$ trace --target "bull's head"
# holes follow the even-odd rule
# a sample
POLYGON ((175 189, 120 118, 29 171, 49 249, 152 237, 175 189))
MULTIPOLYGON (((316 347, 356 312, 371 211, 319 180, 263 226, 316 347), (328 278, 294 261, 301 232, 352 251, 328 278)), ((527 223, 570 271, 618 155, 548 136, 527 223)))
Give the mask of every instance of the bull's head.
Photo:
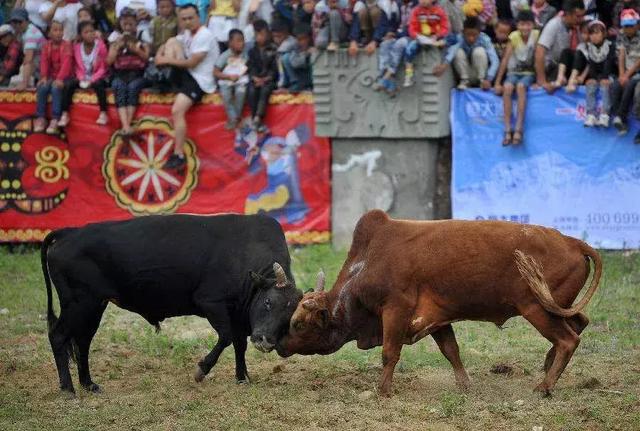
POLYGON ((302 296, 301 292, 297 290, 293 281, 288 278, 284 270, 280 264, 274 262, 273 267, 274 278, 268 278, 254 272, 250 272, 251 281, 256 292, 250 307, 251 341, 258 350, 265 352, 271 351, 282 336, 287 332, 290 320, 295 309, 302 296))
POLYGON ((327 293, 324 292, 325 275, 321 270, 317 278, 316 287, 313 292, 306 293, 301 300, 292 316, 289 328, 289 334, 282 338, 275 348, 280 356, 287 357, 297 353, 305 355, 316 354, 327 354, 335 352, 343 344, 334 342, 330 319, 330 312, 328 306, 327 293))

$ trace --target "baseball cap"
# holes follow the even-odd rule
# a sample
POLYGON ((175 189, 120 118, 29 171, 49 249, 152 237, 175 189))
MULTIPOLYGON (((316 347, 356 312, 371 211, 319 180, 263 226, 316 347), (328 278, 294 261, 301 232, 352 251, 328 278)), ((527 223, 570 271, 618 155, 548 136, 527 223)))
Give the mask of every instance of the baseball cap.
POLYGON ((620 19, 620 23, 622 27, 627 27, 636 25, 640 19, 640 17, 637 12, 633 9, 625 9, 621 12, 620 19))
POLYGON ((133 9, 129 7, 125 7, 121 10, 120 15, 120 17, 124 17, 127 16, 132 17, 136 17, 137 15, 136 11, 133 9))
POLYGON ((0 25, 0 37, 3 37, 8 34, 14 34, 14 30, 12 26, 8 24, 2 24, 4 25, 0 25))
POLYGON ((29 20, 28 13, 25 8, 15 8, 11 13, 9 18, 9 22, 16 21, 27 21, 29 20))

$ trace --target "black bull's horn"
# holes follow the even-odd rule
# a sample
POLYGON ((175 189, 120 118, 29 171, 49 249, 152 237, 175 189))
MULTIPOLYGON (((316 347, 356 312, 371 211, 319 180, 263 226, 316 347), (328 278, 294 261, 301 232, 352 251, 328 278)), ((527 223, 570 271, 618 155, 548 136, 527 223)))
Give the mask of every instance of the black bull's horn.
POLYGON ((276 262, 276 263, 273 264, 273 268, 276 278, 276 287, 282 288, 287 286, 288 282, 286 274, 284 270, 280 264, 276 262))

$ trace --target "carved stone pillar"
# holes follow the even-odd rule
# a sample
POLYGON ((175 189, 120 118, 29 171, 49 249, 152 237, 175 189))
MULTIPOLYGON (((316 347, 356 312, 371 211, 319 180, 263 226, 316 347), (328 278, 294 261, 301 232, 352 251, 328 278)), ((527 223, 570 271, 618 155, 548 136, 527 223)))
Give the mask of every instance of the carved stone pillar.
POLYGON ((394 98, 385 93, 374 91, 373 86, 378 76, 377 57, 361 53, 355 58, 349 57, 344 50, 334 53, 320 52, 314 63, 314 95, 317 135, 332 137, 333 162, 332 171, 332 236, 334 247, 343 248, 350 246, 353 229, 360 216, 369 209, 378 208, 388 211, 393 217, 420 219, 433 219, 436 194, 436 176, 439 138, 449 136, 449 111, 450 95, 453 79, 450 69, 441 77, 435 77, 431 72, 434 66, 440 62, 441 54, 438 49, 428 49, 417 57, 414 69, 415 84, 407 89, 402 87, 404 66, 401 65, 397 78, 399 91, 394 98))

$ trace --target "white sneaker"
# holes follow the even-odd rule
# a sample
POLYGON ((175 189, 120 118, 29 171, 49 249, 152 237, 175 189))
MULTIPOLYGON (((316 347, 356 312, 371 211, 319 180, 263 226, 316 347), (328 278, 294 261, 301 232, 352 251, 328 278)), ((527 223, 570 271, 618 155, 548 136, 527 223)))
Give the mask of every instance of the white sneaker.
POLYGON ((584 124, 585 127, 593 127, 597 122, 596 116, 592 114, 588 114, 586 117, 584 124))
POLYGON ((613 120, 613 125, 616 129, 620 129, 623 124, 621 117, 617 116, 615 116, 613 120))
POLYGON ((466 90, 468 87, 468 81, 464 80, 461 80, 457 87, 458 90, 466 90))
POLYGON ((599 117, 598 121, 598 125, 604 128, 608 128, 609 126, 610 119, 609 115, 605 114, 601 114, 599 117))

